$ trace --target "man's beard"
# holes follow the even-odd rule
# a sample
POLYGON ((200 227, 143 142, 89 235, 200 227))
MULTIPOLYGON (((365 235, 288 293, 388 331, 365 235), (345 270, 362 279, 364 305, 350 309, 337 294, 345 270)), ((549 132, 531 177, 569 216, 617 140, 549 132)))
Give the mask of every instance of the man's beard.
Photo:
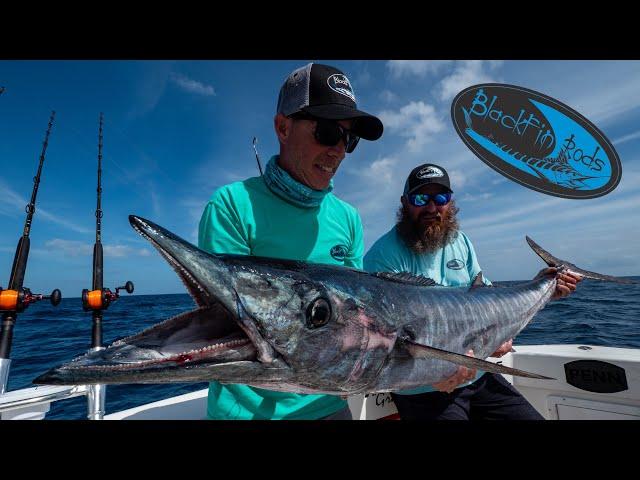
MULTIPOLYGON (((454 201, 450 200, 448 211, 438 219, 426 224, 419 222, 421 221, 414 222, 403 205, 399 210, 397 216, 396 230, 409 249, 418 254, 433 252, 445 246, 457 237, 459 225, 456 216, 459 210, 455 205, 454 201)), ((423 215, 427 215, 426 211, 423 215)))

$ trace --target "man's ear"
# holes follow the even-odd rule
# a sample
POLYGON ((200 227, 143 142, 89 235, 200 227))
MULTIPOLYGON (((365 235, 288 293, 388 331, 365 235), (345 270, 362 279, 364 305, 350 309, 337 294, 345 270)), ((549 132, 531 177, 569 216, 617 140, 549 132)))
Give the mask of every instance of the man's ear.
POLYGON ((407 200, 405 196, 403 194, 400 198, 402 206, 406 208, 407 206, 407 200))
POLYGON ((292 120, 280 113, 278 113, 274 118, 274 128, 280 142, 285 144, 289 137, 291 130, 292 120))

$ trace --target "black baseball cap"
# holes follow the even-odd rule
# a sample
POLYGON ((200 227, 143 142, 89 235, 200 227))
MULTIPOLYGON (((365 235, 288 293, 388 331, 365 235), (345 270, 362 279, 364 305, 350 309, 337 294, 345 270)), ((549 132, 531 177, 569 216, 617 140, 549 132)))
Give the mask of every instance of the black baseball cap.
POLYGON ((376 140, 380 138, 383 132, 383 124, 377 117, 357 109, 354 93, 349 80, 343 72, 331 66, 314 63, 310 63, 305 66, 297 69, 288 76, 280 90, 277 107, 277 112, 287 116, 300 112, 304 112, 316 117, 332 120, 353 120, 351 131, 356 135, 367 140, 376 140))
POLYGON ((432 184, 437 184, 445 187, 449 192, 453 193, 450 187, 450 183, 448 174, 444 168, 434 164, 428 163, 419 166, 413 169, 406 180, 403 195, 407 195, 425 185, 432 184))

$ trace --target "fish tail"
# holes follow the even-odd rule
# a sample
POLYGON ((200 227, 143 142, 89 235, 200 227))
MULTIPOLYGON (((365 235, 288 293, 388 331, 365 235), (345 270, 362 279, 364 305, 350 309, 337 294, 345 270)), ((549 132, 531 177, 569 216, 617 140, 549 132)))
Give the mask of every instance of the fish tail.
POLYGON ((572 272, 591 279, 627 284, 632 284, 639 283, 634 281, 617 277, 584 270, 569 262, 558 258, 554 256, 534 242, 530 237, 526 236, 526 240, 530 247, 551 267, 555 267, 561 270, 572 272))

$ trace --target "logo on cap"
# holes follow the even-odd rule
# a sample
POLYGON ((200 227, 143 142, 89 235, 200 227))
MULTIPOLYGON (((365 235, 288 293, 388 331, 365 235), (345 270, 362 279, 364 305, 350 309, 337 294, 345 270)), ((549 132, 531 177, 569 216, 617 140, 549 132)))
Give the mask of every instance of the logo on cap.
POLYGON ((445 175, 439 168, 432 166, 428 166, 423 168, 416 174, 416 178, 421 179, 427 178, 442 177, 445 175))
POLYGON ((350 83, 348 79, 345 75, 341 74, 332 74, 327 80, 329 87, 336 92, 346 96, 355 102, 355 97, 350 83))

